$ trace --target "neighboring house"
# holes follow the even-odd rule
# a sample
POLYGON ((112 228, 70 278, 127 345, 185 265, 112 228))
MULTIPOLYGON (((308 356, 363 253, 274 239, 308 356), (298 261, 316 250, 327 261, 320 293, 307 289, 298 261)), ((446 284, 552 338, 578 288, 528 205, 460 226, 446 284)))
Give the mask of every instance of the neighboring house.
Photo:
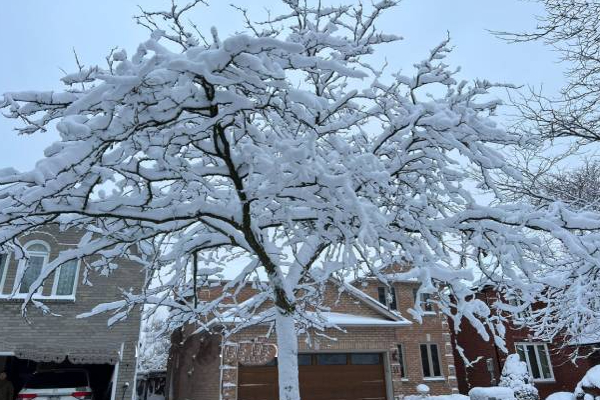
MULTIPOLYGON (((431 307, 421 324, 402 317, 414 302, 413 294, 418 285, 414 282, 397 282, 389 289, 374 279, 364 279, 351 285, 332 281, 325 290, 323 303, 331 309, 322 315, 329 321, 346 330, 327 329, 322 335, 310 335, 314 342, 310 347, 306 342, 306 334, 301 334, 299 341, 299 372, 301 396, 306 399, 321 400, 336 398, 351 399, 393 400, 408 394, 416 394, 416 385, 424 383, 429 386, 432 394, 448 394, 457 392, 453 354, 446 320, 431 307)), ((174 333, 167 369, 167 399, 239 400, 278 399, 275 337, 269 325, 257 325, 230 336, 224 342, 218 324, 209 324, 207 329, 198 332, 197 326, 187 326, 174 333)), ((200 291, 200 298, 211 299, 221 293, 222 285, 200 291)), ((238 298, 239 302, 253 295, 253 289, 244 288, 238 298)))
POLYGON ((142 286, 145 277, 138 264, 123 259, 109 277, 89 272, 90 286, 82 283, 86 270, 86 260, 65 264, 44 283, 43 287, 34 298, 42 300, 50 309, 51 314, 44 315, 33 305, 28 306, 27 321, 22 317, 21 308, 25 294, 45 264, 55 258, 61 250, 76 247, 82 236, 76 231, 43 230, 18 238, 28 256, 28 260, 16 260, 13 254, 0 254, 0 370, 5 370, 18 391, 33 371, 57 367, 83 367, 89 371, 96 394, 95 400, 132 398, 135 384, 136 350, 140 327, 140 311, 135 309, 125 321, 116 324, 109 328, 107 324, 108 315, 100 315, 87 318, 79 318, 75 316, 89 311, 96 305, 117 300, 121 297, 120 288, 133 288, 142 286), (22 271, 28 261, 29 267, 24 273, 20 288, 15 285, 16 275, 22 271))
MULTIPOLYGON (((573 363, 569 357, 574 348, 558 341, 554 343, 546 343, 535 339, 534 335, 527 329, 519 326, 519 314, 513 321, 505 326, 506 330, 505 340, 506 346, 510 353, 517 353, 527 366, 542 399, 552 393, 561 391, 572 392, 577 384, 589 368, 600 363, 600 352, 594 350, 593 345, 594 340, 580 344, 580 353, 587 355, 573 363)), ((504 363, 507 356, 492 340, 484 341, 476 331, 468 322, 464 321, 460 326, 460 330, 457 335, 452 331, 456 372, 460 393, 465 394, 473 387, 495 386, 499 381, 504 363), (472 361, 480 357, 480 360, 470 367, 466 367, 464 361, 459 355, 456 346, 460 346, 468 360, 472 361)), ((491 307, 499 298, 498 293, 491 287, 486 287, 478 293, 477 297, 491 307)))

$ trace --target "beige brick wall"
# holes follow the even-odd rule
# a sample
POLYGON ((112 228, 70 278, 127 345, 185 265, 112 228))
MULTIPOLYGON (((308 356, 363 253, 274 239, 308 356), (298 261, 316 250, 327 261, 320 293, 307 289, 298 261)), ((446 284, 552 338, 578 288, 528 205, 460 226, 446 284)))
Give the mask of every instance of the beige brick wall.
MULTIPOLYGON (((124 322, 108 327, 107 320, 111 315, 105 314, 82 319, 76 318, 79 314, 89 311, 98 304, 117 300, 121 298, 120 288, 126 289, 140 287, 144 280, 144 276, 138 264, 122 259, 118 268, 108 277, 91 272, 89 278, 93 286, 83 285, 82 280, 84 266, 80 264, 75 300, 43 300, 54 315, 44 315, 33 306, 29 307, 26 321, 21 314, 22 300, 0 297, 0 351, 12 350, 16 347, 31 345, 46 348, 112 348, 119 350, 124 342, 124 350, 119 367, 119 376, 117 398, 121 399, 124 382, 130 383, 124 398, 130 398, 135 385, 134 378, 136 363, 136 349, 138 342, 140 326, 140 311, 137 307, 124 322)), ((47 243, 51 249, 50 260, 56 257, 61 250, 76 246, 81 235, 75 231, 62 232, 52 231, 42 231, 20 238, 22 244, 35 240, 41 240, 47 243)), ((15 259, 11 256, 5 281, 1 292, 4 296, 12 291, 17 265, 15 259)), ((48 295, 51 284, 45 284, 43 293, 48 295)))

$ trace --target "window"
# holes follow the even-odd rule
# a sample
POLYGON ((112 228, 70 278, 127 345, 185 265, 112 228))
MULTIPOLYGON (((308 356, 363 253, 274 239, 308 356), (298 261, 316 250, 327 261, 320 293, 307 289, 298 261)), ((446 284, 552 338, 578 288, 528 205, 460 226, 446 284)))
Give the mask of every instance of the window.
MULTIPOLYGON (((431 294, 427 293, 420 293, 420 297, 421 307, 423 311, 429 313, 434 313, 433 304, 431 301, 431 294)), ((413 298, 416 303, 418 293, 418 289, 414 288, 413 291, 413 298)))
POLYGON ((61 265, 55 273, 58 274, 58 279, 55 278, 55 285, 54 294, 58 296, 72 296, 74 292, 76 281, 77 270, 78 262, 74 260, 61 265))
MULTIPOLYGON (((524 322, 524 320, 528 318, 531 314, 531 306, 529 305, 521 311, 515 313, 515 320, 517 320, 517 322, 524 322)), ((523 308, 524 303, 522 300, 515 298, 511 298, 508 302, 511 306, 523 308)))
POLYGON ((550 381, 554 380, 548 349, 545 343, 520 343, 516 345, 516 349, 522 361, 526 362, 529 372, 535 381, 550 381))
POLYGON ((381 355, 378 353, 351 353, 350 356, 351 360, 351 364, 356 365, 377 365, 381 364, 381 355))
POLYGON ((405 356, 404 351, 404 347, 402 344, 398 344, 398 361, 400 370, 400 374, 401 378, 405 378, 407 377, 406 373, 405 356))
POLYGON ((341 353, 330 353, 328 354, 317 354, 317 365, 347 365, 347 354, 341 353))
POLYGON ((382 287, 378 287, 378 298, 379 302, 383 304, 390 309, 397 310, 396 294, 394 288, 382 287))
POLYGON ((420 344, 421 359, 424 378, 442 378, 439 356, 438 348, 437 344, 420 344))
POLYGON ((49 255, 49 251, 48 247, 40 243, 35 243, 26 247, 26 251, 28 255, 28 259, 24 260, 22 266, 24 270, 17 293, 24 294, 29 292, 31 286, 41 273, 44 264, 48 262, 49 255))
POLYGON ((8 255, 6 254, 0 254, 0 295, 2 294, 2 290, 4 283, 5 278, 6 276, 6 272, 8 268, 8 255))
POLYGON ((307 366, 312 364, 312 354, 299 354, 298 357, 298 365, 301 366, 307 366))
MULTIPOLYGON (((34 241, 25 245, 25 250, 27 254, 27 258, 20 260, 16 276, 21 275, 20 284, 17 285, 17 281, 11 278, 11 282, 18 297, 24 297, 29 291, 32 285, 39 277, 45 265, 49 262, 50 252, 50 248, 46 243, 39 241, 34 241)), ((46 281, 43 285, 47 288, 45 291, 40 287, 36 294, 36 298, 42 296, 61 299, 72 299, 75 294, 77 282, 79 264, 77 260, 73 260, 65 263, 57 268, 53 274, 46 281), (48 288, 47 283, 52 285, 48 288)), ((0 294, 2 293, 1 289, 6 282, 6 271, 8 268, 7 255, 0 255, 0 294)), ((4 295, 8 294, 6 290, 4 295)))

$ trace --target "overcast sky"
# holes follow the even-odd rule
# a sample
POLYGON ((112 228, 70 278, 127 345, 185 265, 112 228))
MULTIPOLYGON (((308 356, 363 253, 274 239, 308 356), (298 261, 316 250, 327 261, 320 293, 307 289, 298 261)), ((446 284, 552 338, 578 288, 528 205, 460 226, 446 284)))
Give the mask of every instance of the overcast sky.
MULTIPOLYGON (((450 32, 455 49, 449 61, 452 65, 462 67, 461 77, 465 79, 485 78, 491 81, 506 82, 522 85, 543 85, 548 93, 553 93, 562 85, 564 65, 557 64, 558 55, 540 43, 508 44, 491 35, 488 30, 520 31, 535 28, 535 17, 544 11, 537 2, 518 0, 404 0, 399 7, 387 13, 378 26, 384 31, 404 36, 404 41, 381 48, 381 61, 385 58, 394 69, 408 69, 414 63, 426 57, 430 48, 436 45, 450 32)), ((0 10, 0 26, 3 30, 2 51, 0 66, 0 93, 24 90, 60 90, 61 69, 72 72, 75 66, 73 48, 77 51, 81 62, 87 65, 101 64, 112 47, 120 47, 132 54, 139 43, 147 38, 149 32, 135 24, 132 18, 138 11, 138 3, 149 9, 160 9, 171 4, 165 0, 140 1, 118 0, 62 0, 58 2, 26 0, 2 2, 0 10)), ((43 154, 43 149, 58 138, 54 132, 42 133, 27 137, 18 136, 13 129, 17 122, 0 117, 0 168, 30 169, 43 154)), ((276 11, 282 7, 275 1, 269 0, 212 0, 209 7, 199 6, 191 16, 198 26, 205 29, 216 26, 222 39, 232 32, 243 30, 241 17, 228 5, 233 2, 247 8, 258 17, 264 16, 265 7, 276 11)))

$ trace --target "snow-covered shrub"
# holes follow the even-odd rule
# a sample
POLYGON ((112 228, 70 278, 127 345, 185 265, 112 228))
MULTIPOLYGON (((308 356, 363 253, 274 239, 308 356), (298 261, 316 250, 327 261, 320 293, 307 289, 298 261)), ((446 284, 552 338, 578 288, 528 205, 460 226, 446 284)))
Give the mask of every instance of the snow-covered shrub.
POLYGON ((514 393, 512 389, 508 387, 473 387, 469 392, 469 396, 471 400, 514 400, 515 398, 514 393))
POLYGON ((424 398, 429 397, 430 389, 426 384, 418 384, 416 387, 416 391, 419 393, 419 397, 422 398, 424 398))
POLYGON ((533 384, 533 380, 528 370, 525 362, 521 361, 517 354, 512 354, 507 357, 505 362, 499 384, 500 387, 505 387, 513 389, 515 398, 518 400, 537 400, 540 398, 537 390, 533 384))
POLYGON ((600 399, 600 365, 596 365, 587 371, 587 372, 582 379, 578 384, 575 389, 574 394, 577 399, 591 400, 594 399, 600 399))

